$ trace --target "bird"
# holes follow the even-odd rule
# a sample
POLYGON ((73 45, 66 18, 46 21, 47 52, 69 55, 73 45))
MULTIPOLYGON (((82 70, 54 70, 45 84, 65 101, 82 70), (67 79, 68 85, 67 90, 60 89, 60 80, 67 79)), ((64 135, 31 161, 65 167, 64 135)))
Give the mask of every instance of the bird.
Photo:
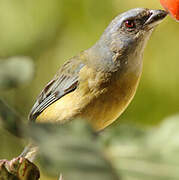
POLYGON ((78 118, 86 120, 96 132, 99 132, 114 122, 124 111, 130 103, 134 96, 139 83, 142 72, 143 62, 143 53, 149 38, 157 25, 169 14, 163 10, 156 10, 144 8, 134 8, 136 9, 131 9, 119 15, 113 19, 97 42, 90 48, 81 52, 64 63, 60 68, 52 80, 47 84, 38 97, 29 115, 29 122, 46 123, 52 123, 63 124, 78 118))

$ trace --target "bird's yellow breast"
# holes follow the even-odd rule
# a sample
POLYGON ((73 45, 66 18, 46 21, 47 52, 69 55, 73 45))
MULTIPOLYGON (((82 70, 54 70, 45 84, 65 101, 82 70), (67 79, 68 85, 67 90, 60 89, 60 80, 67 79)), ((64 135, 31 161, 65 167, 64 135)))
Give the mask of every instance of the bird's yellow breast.
POLYGON ((88 120, 93 127, 94 129, 98 130, 98 131, 103 129, 109 125, 117 119, 126 108, 128 106, 132 99, 135 94, 140 77, 140 74, 136 75, 135 73, 129 73, 125 74, 115 81, 109 82, 108 86, 107 87, 103 89, 103 93, 102 93, 91 101, 85 108, 81 115, 82 118, 88 119, 88 120))
POLYGON ((63 123, 68 120, 78 117, 88 120, 89 122, 95 130, 100 130, 104 128, 110 124, 120 116, 120 115, 125 109, 130 102, 135 93, 140 76, 133 73, 127 73, 123 75, 118 79, 111 79, 111 75, 109 74, 99 72, 97 73, 88 67, 84 67, 80 72, 79 83, 80 81, 78 88, 74 91, 66 95, 58 100, 43 111, 37 118, 37 122, 58 122, 63 123))

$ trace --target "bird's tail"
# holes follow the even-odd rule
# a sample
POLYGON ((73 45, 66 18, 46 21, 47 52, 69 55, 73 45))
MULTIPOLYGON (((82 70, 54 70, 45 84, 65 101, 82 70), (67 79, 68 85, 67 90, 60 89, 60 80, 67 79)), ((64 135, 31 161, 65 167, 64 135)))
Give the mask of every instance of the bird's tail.
POLYGON ((38 146, 35 145, 31 143, 32 144, 27 145, 24 149, 23 152, 18 156, 21 157, 26 158, 27 159, 32 162, 33 162, 37 154, 38 150, 38 146))

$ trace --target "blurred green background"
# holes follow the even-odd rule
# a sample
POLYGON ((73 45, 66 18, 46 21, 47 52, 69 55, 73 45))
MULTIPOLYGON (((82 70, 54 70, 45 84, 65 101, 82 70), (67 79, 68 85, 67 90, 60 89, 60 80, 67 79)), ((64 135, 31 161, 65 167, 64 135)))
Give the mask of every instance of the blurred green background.
MULTIPOLYGON (((106 27, 113 18, 120 13, 129 9, 138 7, 157 8, 161 8, 159 0, 152 0, 148 1, 138 0, 135 1, 131 0, 12 0, 0 0, 0 56, 1 62, 5 62, 10 58, 21 56, 31 58, 35 64, 33 73, 29 70, 33 76, 22 85, 9 89, 0 89, 0 96, 23 117, 26 118, 34 102, 36 97, 44 86, 53 76, 62 63, 79 52, 88 48, 96 42, 106 27)), ((138 126, 142 129, 159 126, 164 118, 177 114, 179 111, 179 85, 178 81, 179 77, 179 55, 178 51, 179 33, 179 23, 168 17, 154 32, 146 48, 144 56, 144 66, 142 78, 136 95, 129 107, 117 122, 116 122, 105 131, 110 130, 111 136, 118 137, 120 124, 131 124, 131 126, 138 126)), ((21 152, 22 146, 19 139, 14 137, 0 127, 0 159, 5 158, 12 158, 21 152)), ((18 73, 23 76, 23 71, 18 73)))

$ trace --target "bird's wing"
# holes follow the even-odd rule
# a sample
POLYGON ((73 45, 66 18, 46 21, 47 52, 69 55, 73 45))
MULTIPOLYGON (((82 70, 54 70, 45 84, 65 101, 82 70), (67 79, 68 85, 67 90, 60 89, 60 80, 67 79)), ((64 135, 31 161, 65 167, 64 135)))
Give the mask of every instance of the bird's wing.
POLYGON ((43 112, 46 108, 59 99, 65 95, 73 91, 77 88, 78 84, 79 72, 84 65, 82 62, 77 59, 74 58, 66 62, 60 69, 53 79, 47 84, 38 97, 29 115, 29 119, 30 121, 34 121, 38 116, 41 112, 43 112))

